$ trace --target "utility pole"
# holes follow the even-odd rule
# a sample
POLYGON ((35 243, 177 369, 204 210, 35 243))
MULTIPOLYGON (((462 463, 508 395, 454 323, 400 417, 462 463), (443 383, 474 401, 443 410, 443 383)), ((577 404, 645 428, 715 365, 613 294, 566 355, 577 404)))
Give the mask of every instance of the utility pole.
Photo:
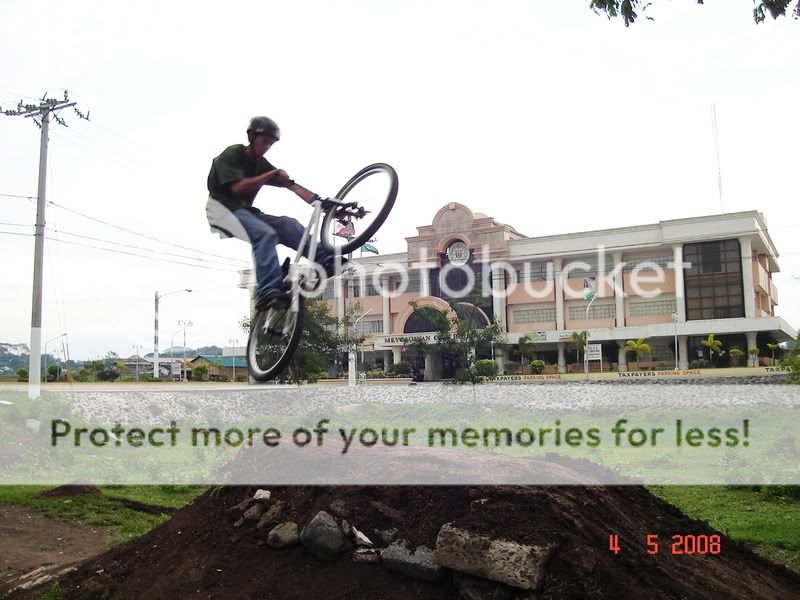
POLYGON ((66 123, 58 114, 59 110, 72 107, 80 118, 89 120, 88 112, 85 116, 75 107, 76 103, 69 100, 68 93, 65 89, 63 100, 50 99, 45 94, 37 104, 24 104, 21 100, 15 109, 0 109, 0 114, 8 116, 21 116, 32 119, 41 128, 38 182, 37 205, 37 215, 35 229, 34 270, 32 298, 31 334, 29 364, 29 376, 28 395, 30 399, 37 399, 40 395, 40 379, 32 375, 40 373, 41 361, 42 290, 46 193, 46 178, 49 125, 51 117, 59 124, 66 127, 66 123))
MULTIPOLYGON (((159 300, 164 297, 178 293, 186 292, 191 293, 192 289, 184 288, 186 289, 160 294, 156 290, 154 297, 155 318, 154 321, 154 379, 160 379, 159 350, 159 300)), ((172 377, 172 371, 170 371, 170 377, 172 377)), ((169 368, 172 369, 172 363, 169 368)))

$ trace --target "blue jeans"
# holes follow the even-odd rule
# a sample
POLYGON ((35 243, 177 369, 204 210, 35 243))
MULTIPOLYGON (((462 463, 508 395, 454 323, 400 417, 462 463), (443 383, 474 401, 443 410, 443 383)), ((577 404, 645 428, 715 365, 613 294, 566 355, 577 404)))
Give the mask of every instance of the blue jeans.
MULTIPOLYGON (((277 243, 297 250, 305 229, 298 221, 292 218, 268 215, 255 208, 241 208, 232 212, 244 229, 251 243, 256 272, 256 300, 263 298, 265 294, 271 290, 281 288, 283 276, 276 249, 277 243)), ((333 260, 333 255, 318 246, 315 261, 324 267, 333 260)), ((308 243, 303 253, 307 257, 308 243)))

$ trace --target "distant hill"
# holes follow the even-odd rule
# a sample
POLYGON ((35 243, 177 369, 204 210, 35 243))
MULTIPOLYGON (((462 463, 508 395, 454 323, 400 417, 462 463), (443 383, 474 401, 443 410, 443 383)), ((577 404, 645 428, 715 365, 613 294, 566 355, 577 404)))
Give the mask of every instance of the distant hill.
POLYGON ((29 346, 26 344, 0 343, 0 367, 5 367, 14 371, 18 368, 23 367, 27 367, 29 362, 29 346))

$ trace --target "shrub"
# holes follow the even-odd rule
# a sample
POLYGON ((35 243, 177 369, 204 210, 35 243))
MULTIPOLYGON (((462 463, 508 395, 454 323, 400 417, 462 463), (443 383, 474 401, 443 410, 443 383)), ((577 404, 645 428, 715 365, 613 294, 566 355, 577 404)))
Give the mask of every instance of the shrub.
POLYGON ((699 359, 691 362, 688 365, 690 369, 704 369, 709 367, 709 361, 705 359, 699 359))
POLYGON ((475 366, 475 371, 478 376, 483 377, 496 377, 498 373, 498 366, 496 360, 486 359, 476 361, 475 366))
POLYGON ((207 380, 208 376, 208 372, 209 370, 207 365, 201 364, 193 367, 193 379, 199 381, 203 381, 207 380))
POLYGON ((511 363, 504 366, 504 371, 506 375, 514 375, 520 373, 521 366, 515 363, 511 363))
POLYGON ((86 368, 81 368, 74 376, 74 380, 78 382, 87 382, 89 379, 89 372, 86 368))
POLYGON ((795 348, 790 355, 783 360, 782 365, 789 368, 791 370, 790 375, 790 382, 794 384, 800 384, 800 352, 799 354, 795 348))
POLYGON ((154 378, 152 374, 148 373, 141 373, 139 376, 139 380, 145 382, 150 382, 154 381, 154 378))
POLYGON ((18 382, 28 382, 29 376, 28 369, 22 368, 18 368, 16 372, 18 382))
POLYGON ((380 369, 376 369, 372 370, 368 370, 366 374, 368 379, 381 379, 385 377, 385 373, 380 369))
POLYGON ((541 374, 543 370, 545 365, 545 361, 541 360, 532 360, 530 363, 531 374, 541 374))
POLYGON ((108 368, 97 372, 97 381, 107 381, 112 382, 119 378, 120 374, 118 371, 112 368, 108 368))
POLYGON ((412 369, 411 364, 407 361, 401 361, 396 363, 394 367, 394 372, 399 375, 410 375, 412 369))

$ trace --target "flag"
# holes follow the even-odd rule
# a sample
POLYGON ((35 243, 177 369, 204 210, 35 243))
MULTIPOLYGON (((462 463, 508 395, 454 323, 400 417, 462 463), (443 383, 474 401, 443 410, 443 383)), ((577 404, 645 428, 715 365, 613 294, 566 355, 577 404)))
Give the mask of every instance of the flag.
POLYGON ((375 254, 379 254, 379 253, 378 249, 374 246, 368 243, 364 243, 362 247, 363 251, 370 252, 375 254))
POLYGON ((339 227, 334 235, 345 238, 349 240, 355 238, 355 230, 354 225, 352 221, 348 221, 339 227))

